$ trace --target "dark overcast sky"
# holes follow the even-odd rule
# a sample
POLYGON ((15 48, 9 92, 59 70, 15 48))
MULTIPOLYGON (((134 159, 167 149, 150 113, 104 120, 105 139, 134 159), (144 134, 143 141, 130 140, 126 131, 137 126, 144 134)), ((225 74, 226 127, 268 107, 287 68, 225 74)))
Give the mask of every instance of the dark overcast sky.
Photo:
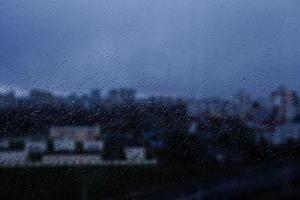
POLYGON ((243 87, 253 93, 267 92, 272 88, 282 84, 300 91, 300 0, 226 0, 157 0, 51 0, 47 1, 33 0, 0 0, 0 87, 11 86, 18 88, 40 87, 58 91, 85 91, 95 87, 106 88, 125 86, 134 87, 144 93, 166 93, 192 95, 230 95, 243 87))

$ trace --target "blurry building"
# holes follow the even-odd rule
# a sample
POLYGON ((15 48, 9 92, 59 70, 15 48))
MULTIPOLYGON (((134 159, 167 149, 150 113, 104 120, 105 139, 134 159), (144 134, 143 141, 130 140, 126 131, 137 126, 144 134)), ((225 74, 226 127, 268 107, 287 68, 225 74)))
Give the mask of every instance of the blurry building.
POLYGON ((74 127, 64 126, 62 127, 51 127, 49 133, 49 138, 54 139, 61 139, 80 140, 78 141, 85 140, 92 140, 100 138, 101 130, 99 126, 94 126, 88 127, 90 126, 74 127))
POLYGON ((17 99, 15 93, 13 91, 9 91, 11 92, 5 93, 0 94, 0 107, 14 107, 16 105, 17 99))
POLYGON ((81 104, 85 109, 89 109, 91 106, 91 101, 88 95, 85 94, 80 97, 80 101, 79 101, 81 104))
POLYGON ((264 127, 260 127, 260 129, 257 129, 256 134, 256 142, 259 143, 263 141, 267 142, 270 145, 281 145, 286 144, 291 141, 295 141, 299 142, 300 138, 300 125, 297 123, 286 123, 275 127, 270 132, 270 129, 264 129, 264 127))
POLYGON ((243 90, 239 92, 235 98, 236 111, 236 115, 237 114, 242 117, 246 117, 247 114, 250 108, 251 108, 252 102, 250 95, 244 90, 243 90))
POLYGON ((236 113, 236 106, 231 102, 230 101, 218 98, 207 98, 203 99, 197 99, 189 100, 187 104, 188 108, 188 113, 192 116, 198 116, 202 114, 202 113, 206 113, 210 115, 235 115, 236 113))
POLYGON ((143 143, 141 139, 140 141, 136 136, 128 136, 127 139, 127 143, 124 147, 124 151, 127 161, 137 163, 145 161, 147 158, 147 149, 145 148, 143 143))
POLYGON ((30 91, 29 95, 29 99, 30 103, 33 103, 34 105, 39 104, 53 104, 55 100, 55 98, 51 92, 43 90, 35 89, 34 89, 30 91))
POLYGON ((263 124, 267 123, 270 119, 270 114, 269 110, 268 110, 264 107, 259 102, 255 101, 251 106, 247 114, 247 116, 248 120, 258 124, 263 124))
POLYGON ((65 104, 69 106, 78 106, 83 105, 82 99, 83 101, 83 99, 75 93, 73 93, 68 96, 67 97, 65 100, 65 104))
POLYGON ((90 107, 94 107, 98 106, 101 102, 101 90, 97 89, 95 89, 91 91, 89 98, 89 105, 90 107))
POLYGON ((78 126, 76 127, 65 126, 61 127, 54 127, 50 128, 49 132, 48 147, 48 154, 42 156, 43 161, 47 164, 55 163, 58 164, 66 164, 70 165, 77 164, 86 164, 90 163, 101 162, 102 158, 102 152, 104 148, 104 142, 101 136, 101 130, 99 126, 78 126))
POLYGON ((110 90, 107 99, 113 104, 133 104, 135 101, 136 95, 136 91, 133 89, 126 88, 122 88, 120 89, 114 89, 110 90))
POLYGON ((299 111, 299 100, 296 92, 294 91, 289 90, 283 87, 280 87, 278 90, 271 93, 270 102, 271 100, 271 106, 278 109, 278 112, 282 121, 288 121, 293 120, 298 113, 299 111))
POLYGON ((126 159, 130 162, 142 162, 146 160, 146 151, 144 147, 140 146, 127 146, 126 148, 125 146, 126 159))

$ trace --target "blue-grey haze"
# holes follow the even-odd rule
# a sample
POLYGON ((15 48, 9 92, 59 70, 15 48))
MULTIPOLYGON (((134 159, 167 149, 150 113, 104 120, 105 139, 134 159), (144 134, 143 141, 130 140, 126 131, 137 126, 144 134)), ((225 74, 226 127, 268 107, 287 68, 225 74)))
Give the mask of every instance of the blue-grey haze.
POLYGON ((0 85, 26 89, 36 87, 60 91, 86 91, 92 88, 133 87, 144 93, 182 94, 187 95, 230 95, 242 88, 249 90, 253 94, 265 93, 281 84, 300 91, 299 75, 300 71, 300 1, 296 0, 137 0, 27 0, 0 0, 0 85))

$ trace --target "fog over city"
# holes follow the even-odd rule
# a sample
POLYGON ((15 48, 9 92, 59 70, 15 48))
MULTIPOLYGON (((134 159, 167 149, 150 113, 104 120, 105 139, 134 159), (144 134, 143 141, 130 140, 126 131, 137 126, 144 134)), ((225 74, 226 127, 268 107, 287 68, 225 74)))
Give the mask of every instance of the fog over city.
POLYGON ((300 46, 300 2, 296 0, 248 0, 244 1, 230 0, 225 3, 220 0, 213 1, 207 0, 166 0, 160 1, 138 0, 124 1, 92 0, 86 1, 76 0, 72 1, 62 0, 45 1, 28 0, 24 1, 0 1, 0 45, 0 89, 15 88, 19 90, 39 87, 60 92, 84 92, 94 88, 132 87, 143 93, 183 94, 189 96, 231 95, 242 88, 253 94, 266 93, 281 84, 300 92, 300 83, 298 79, 300 59, 299 60, 300 46))

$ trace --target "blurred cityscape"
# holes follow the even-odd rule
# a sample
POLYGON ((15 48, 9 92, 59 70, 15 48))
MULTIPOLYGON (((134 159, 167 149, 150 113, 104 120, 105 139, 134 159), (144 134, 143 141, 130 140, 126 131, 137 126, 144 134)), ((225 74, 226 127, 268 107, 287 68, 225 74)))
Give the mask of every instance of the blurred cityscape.
MULTIPOLYGON (((56 95, 49 91, 34 89, 25 96, 16 96, 14 92, 0 93, 0 167, 2 171, 11 169, 56 168, 65 167, 69 168, 98 167, 112 168, 117 167, 134 168, 138 167, 155 169, 151 174, 168 173, 177 173, 178 168, 190 169, 193 175, 197 174, 199 169, 223 171, 226 167, 241 166, 255 166, 272 162, 296 160, 300 158, 300 102, 297 92, 281 87, 271 92, 264 98, 256 99, 242 89, 233 99, 213 98, 198 99, 194 98, 180 98, 165 96, 157 96, 137 97, 136 90, 129 88, 112 89, 104 95, 97 89, 93 90, 88 94, 79 95, 74 93, 68 96, 56 95)), ((83 186, 83 195, 81 199, 85 199, 85 190, 83 186)))

